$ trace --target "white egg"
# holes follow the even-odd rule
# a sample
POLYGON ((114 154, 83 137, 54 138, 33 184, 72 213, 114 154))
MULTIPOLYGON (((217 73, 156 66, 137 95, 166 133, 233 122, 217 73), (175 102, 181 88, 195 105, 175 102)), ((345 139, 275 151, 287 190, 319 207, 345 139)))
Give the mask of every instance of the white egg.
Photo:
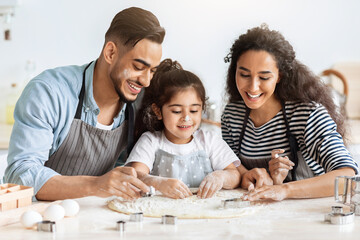
POLYGON ((78 203, 74 200, 68 199, 61 202, 63 203, 59 204, 65 209, 65 216, 70 217, 74 216, 78 213, 80 208, 78 203))
POLYGON ((57 204, 55 204, 47 207, 43 214, 44 218, 44 220, 48 220, 53 221, 62 220, 60 219, 64 218, 65 212, 64 208, 61 206, 57 204))
POLYGON ((41 222, 43 219, 40 213, 37 212, 32 210, 29 210, 25 212, 21 215, 20 221, 22 225, 26 228, 32 228, 37 222, 41 222))

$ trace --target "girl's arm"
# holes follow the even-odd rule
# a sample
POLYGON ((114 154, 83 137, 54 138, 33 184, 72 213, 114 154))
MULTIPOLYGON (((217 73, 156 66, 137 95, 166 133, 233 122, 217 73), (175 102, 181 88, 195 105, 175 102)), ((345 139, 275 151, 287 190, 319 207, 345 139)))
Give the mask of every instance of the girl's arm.
POLYGON ((144 163, 136 162, 132 162, 131 165, 136 170, 138 178, 142 181, 147 185, 149 186, 153 186, 156 190, 160 191, 164 196, 177 199, 180 198, 185 198, 191 196, 192 194, 189 188, 181 181, 177 179, 167 178, 151 175, 149 174, 150 170, 144 163))
POLYGON ((213 196, 216 192, 223 188, 226 189, 232 189, 237 188, 240 182, 240 174, 238 170, 236 168, 233 163, 229 164, 225 169, 215 171, 207 175, 202 182, 199 187, 199 190, 197 195, 201 198, 209 198, 213 196))
POLYGON ((256 189, 244 196, 244 200, 248 200, 252 201, 262 199, 271 199, 279 201, 288 198, 311 198, 328 197, 334 195, 334 181, 336 176, 354 176, 355 174, 354 169, 347 167, 338 169, 319 176, 302 180, 296 181, 291 182, 279 185, 265 186, 256 189))

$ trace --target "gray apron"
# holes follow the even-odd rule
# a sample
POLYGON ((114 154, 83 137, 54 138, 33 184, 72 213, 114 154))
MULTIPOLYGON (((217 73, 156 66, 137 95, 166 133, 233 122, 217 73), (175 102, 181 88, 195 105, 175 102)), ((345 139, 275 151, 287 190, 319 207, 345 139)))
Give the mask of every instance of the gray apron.
MULTIPOLYGON (((185 183, 189 187, 199 187, 200 184, 205 177, 205 176, 214 171, 212 167, 211 162, 208 156, 196 139, 194 138, 195 143, 198 147, 199 151, 184 155, 178 155, 172 154, 163 150, 161 145, 155 154, 155 159, 151 175, 178 179, 185 183)), ((165 137, 163 133, 161 138, 165 137)), ((164 142, 162 138, 162 142, 164 142)))
MULTIPOLYGON (((293 181, 310 178, 315 176, 313 172, 309 167, 302 155, 301 151, 299 150, 297 142, 295 136, 291 133, 288 121, 286 115, 285 106, 282 102, 282 111, 287 131, 286 135, 289 141, 290 147, 290 153, 286 154, 291 161, 295 164, 284 181, 285 182, 293 181)), ((265 168, 269 173, 269 162, 271 159, 271 155, 267 158, 254 159, 250 159, 241 154, 241 145, 245 132, 250 112, 250 109, 246 107, 246 111, 242 128, 239 141, 239 158, 241 159, 241 163, 248 169, 257 168, 265 168)))
POLYGON ((128 151, 129 152, 132 145, 133 137, 134 112, 131 103, 127 104, 125 121, 117 128, 113 130, 101 130, 86 123, 81 120, 81 113, 85 91, 85 73, 90 64, 84 69, 82 87, 79 96, 79 101, 75 117, 71 125, 69 132, 64 141, 57 150, 56 152, 51 155, 45 165, 46 166, 63 175, 73 176, 74 175, 81 175, 100 176, 111 170, 114 166, 116 161, 129 142, 128 151))

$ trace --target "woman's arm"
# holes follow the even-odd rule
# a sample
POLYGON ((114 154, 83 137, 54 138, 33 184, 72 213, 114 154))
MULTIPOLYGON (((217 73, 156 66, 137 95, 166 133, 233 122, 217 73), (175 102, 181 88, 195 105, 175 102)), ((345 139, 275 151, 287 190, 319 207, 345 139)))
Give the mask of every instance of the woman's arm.
POLYGON ((153 186, 156 190, 160 191, 163 195, 168 197, 177 199, 180 198, 185 198, 191 196, 192 194, 189 188, 181 181, 177 179, 167 178, 151 175, 149 174, 150 170, 146 165, 146 164, 138 162, 132 162, 131 165, 136 170, 138 178, 142 181, 147 185, 149 186, 153 186))
POLYGON ((248 200, 252 201, 262 199, 270 199, 280 201, 287 198, 311 198, 328 197, 334 195, 334 181, 336 176, 354 176, 355 174, 354 169, 347 167, 338 169, 319 176, 302 180, 296 181, 291 182, 279 185, 265 186, 256 189, 244 196, 244 200, 248 200))

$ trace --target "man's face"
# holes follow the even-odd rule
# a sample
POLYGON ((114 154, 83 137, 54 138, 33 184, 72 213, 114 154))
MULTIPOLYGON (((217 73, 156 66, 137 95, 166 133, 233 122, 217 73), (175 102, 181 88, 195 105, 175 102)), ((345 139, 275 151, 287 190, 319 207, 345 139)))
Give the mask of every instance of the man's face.
POLYGON ((126 102, 131 102, 135 101, 142 88, 150 86, 150 81, 160 62, 162 54, 162 48, 160 44, 147 39, 142 39, 131 49, 123 54, 118 54, 114 62, 110 67, 110 78, 114 86, 115 90, 119 96, 121 101, 126 102))

